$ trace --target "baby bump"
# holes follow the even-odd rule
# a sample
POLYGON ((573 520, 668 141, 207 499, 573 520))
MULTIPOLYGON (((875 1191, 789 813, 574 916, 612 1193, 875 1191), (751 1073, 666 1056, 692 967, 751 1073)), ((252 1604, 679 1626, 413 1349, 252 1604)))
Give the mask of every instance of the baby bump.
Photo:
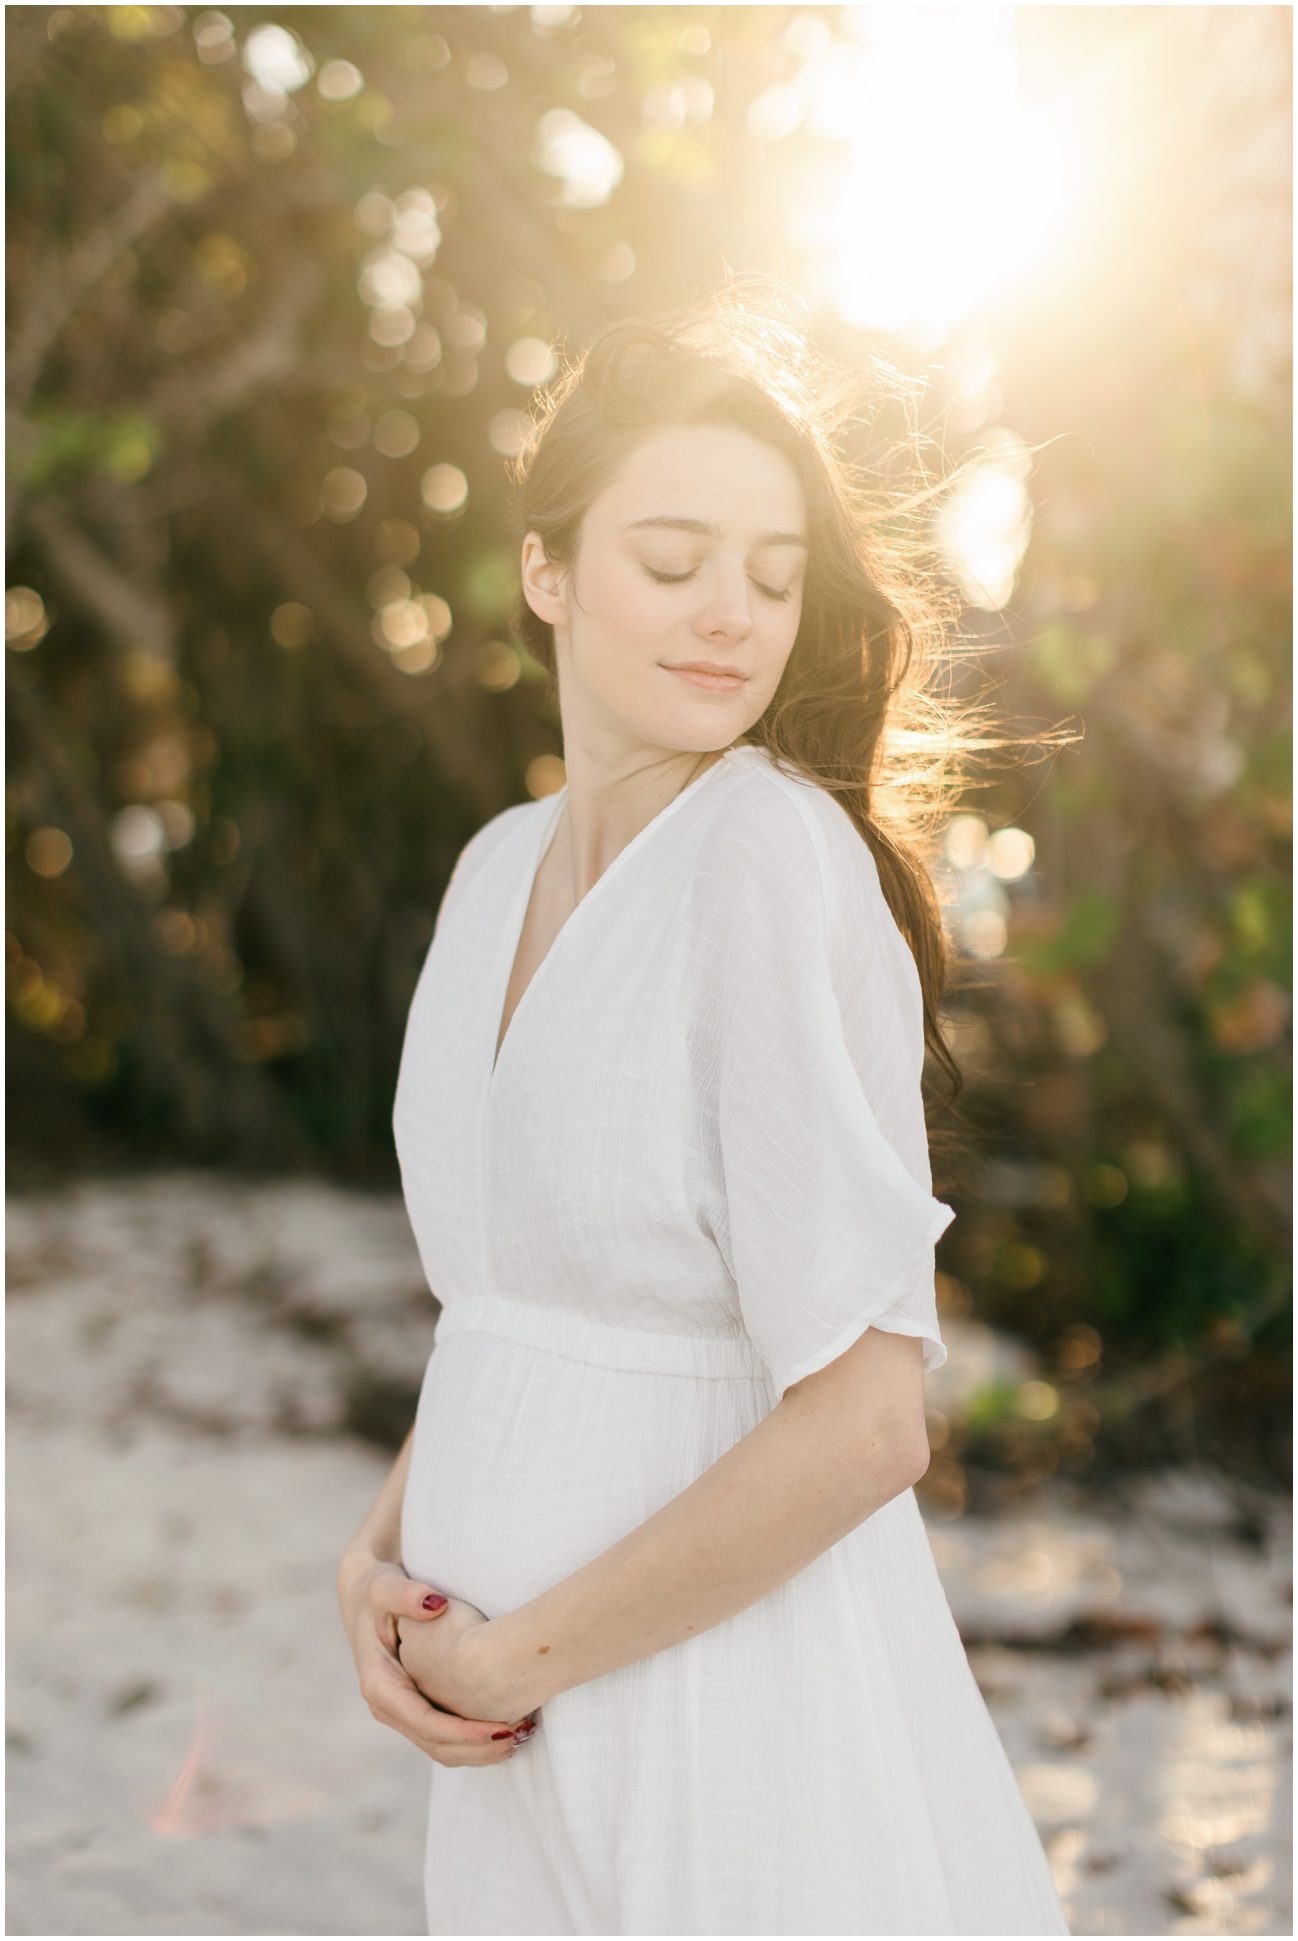
POLYGON ((599 1554, 669 1501, 759 1420, 765 1406, 754 1384, 658 1375, 594 1365, 485 1332, 456 1332, 437 1342, 430 1357, 420 1397, 402 1512, 402 1559, 407 1572, 495 1616, 528 1600, 599 1554))

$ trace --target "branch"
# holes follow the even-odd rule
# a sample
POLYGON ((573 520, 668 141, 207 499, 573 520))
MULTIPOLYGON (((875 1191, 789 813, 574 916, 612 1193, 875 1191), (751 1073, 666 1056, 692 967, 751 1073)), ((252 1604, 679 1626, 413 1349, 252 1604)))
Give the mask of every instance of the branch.
POLYGON ((44 549, 50 566, 78 603, 85 608, 124 646, 139 648, 170 664, 175 660, 175 631, 170 613, 163 599, 142 591, 50 500, 33 503, 26 511, 26 521, 44 549))
POLYGON ((320 292, 324 277, 318 266, 298 266, 282 284, 273 303, 254 334, 233 346, 228 352, 197 371, 187 369, 170 374, 142 404, 144 414, 181 425, 192 435, 214 417, 242 405, 263 385, 286 376, 299 363, 298 330, 320 292))
POLYGON ((62 264, 43 269, 37 285, 38 294, 26 315, 18 320, 10 341, 8 372, 8 397, 11 408, 20 409, 31 396, 48 355, 63 327, 84 297, 144 232, 170 210, 173 201, 155 175, 141 180, 115 211, 72 248, 62 264))

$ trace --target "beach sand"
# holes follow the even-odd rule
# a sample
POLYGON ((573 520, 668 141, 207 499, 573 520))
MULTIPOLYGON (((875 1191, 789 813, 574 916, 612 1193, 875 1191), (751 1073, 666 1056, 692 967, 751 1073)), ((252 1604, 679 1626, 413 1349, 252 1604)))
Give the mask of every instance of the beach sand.
MULTIPOLYGON (((435 1321, 400 1199, 293 1180, 261 1186, 190 1172, 91 1180, 10 1200, 8 1224, 8 1932, 14 1934, 422 1934, 421 1868, 427 1761, 413 1745, 375 1722, 359 1695, 333 1592, 337 1555, 375 1498, 393 1458, 374 1438, 400 1439, 410 1420, 435 1321)), ((1291 1704, 1289 1503, 1199 1467, 1126 1479, 1104 1496, 1055 1480, 1003 1515, 925 1516, 951 1605, 1049 1855, 1074 1934, 1290 1933, 1291 1704)), ((990 1372, 1032 1372, 1025 1350, 976 1326, 943 1320, 951 1356, 929 1393, 947 1411, 990 1372)))

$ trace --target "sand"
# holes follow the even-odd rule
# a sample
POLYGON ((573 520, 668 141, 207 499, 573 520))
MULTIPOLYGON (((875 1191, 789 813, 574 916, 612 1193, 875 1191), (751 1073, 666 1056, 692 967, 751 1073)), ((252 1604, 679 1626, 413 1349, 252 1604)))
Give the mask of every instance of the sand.
MULTIPOLYGON (((9 1934, 419 1934, 426 1758, 375 1721, 359 1696, 333 1593, 336 1557, 375 1497, 393 1458, 370 1438, 407 1427, 436 1319, 399 1198, 295 1181, 255 1186, 189 1172, 95 1181, 10 1201, 8 1222, 9 1934)), ((952 1608, 1043 1839, 1075 1934, 1275 1934, 1290 1933, 1291 1579, 1289 1503, 1198 1467, 1129 1479, 1103 1497, 1055 1480, 1005 1515, 925 1516, 952 1608)), ((948 1411, 992 1372, 1033 1372, 1027 1351, 972 1324, 943 1322, 951 1354, 933 1397, 948 1411)))

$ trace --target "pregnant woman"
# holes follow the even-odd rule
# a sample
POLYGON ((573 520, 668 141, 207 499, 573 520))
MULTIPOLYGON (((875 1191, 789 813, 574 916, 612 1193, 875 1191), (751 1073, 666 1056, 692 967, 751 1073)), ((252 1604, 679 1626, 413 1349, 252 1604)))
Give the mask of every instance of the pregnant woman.
POLYGON ((432 1758, 424 1884, 430 1934, 1067 1934, 1043 1849, 953 1622, 912 1490, 927 1463, 923 1375, 946 1359, 935 1306, 934 1245, 953 1213, 933 1196, 921 1088, 925 1041, 950 1071, 937 1023, 946 955, 930 879, 897 832, 916 802, 898 789, 895 720, 921 611, 831 441, 820 368, 788 320, 725 294, 685 316, 611 325, 549 395, 514 471, 522 544, 522 630, 556 681, 567 783, 493 817, 460 852, 411 1004, 393 1115, 406 1204, 440 1316, 410 1439, 339 1569, 339 1596, 366 1700, 432 1758))

